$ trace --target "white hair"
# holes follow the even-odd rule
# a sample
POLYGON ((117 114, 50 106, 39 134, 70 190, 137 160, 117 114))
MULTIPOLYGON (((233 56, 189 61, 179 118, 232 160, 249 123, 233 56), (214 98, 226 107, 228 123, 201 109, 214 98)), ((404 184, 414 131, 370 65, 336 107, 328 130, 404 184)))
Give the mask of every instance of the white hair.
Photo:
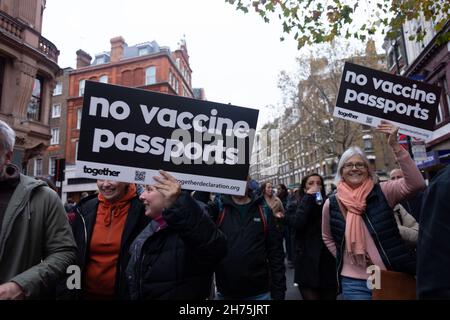
POLYGON ((0 121, 0 147, 2 151, 6 151, 7 152, 11 151, 12 152, 14 147, 15 141, 15 133, 13 129, 5 122, 1 120, 0 121))
POLYGON ((369 161, 365 153, 359 147, 355 146, 348 148, 342 155, 339 161, 336 174, 334 183, 337 187, 338 183, 342 180, 342 170, 344 165, 347 161, 350 158, 356 155, 359 155, 362 159, 366 166, 367 167, 369 176, 376 182, 377 178, 373 171, 369 161))

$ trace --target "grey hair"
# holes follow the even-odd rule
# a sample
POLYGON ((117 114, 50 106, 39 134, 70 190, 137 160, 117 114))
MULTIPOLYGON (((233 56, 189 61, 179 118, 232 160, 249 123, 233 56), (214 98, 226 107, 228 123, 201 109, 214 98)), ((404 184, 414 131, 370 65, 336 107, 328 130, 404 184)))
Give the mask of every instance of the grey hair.
POLYGON ((356 155, 359 155, 362 159, 368 169, 368 173, 375 183, 378 181, 378 180, 372 169, 369 161, 365 153, 359 147, 355 146, 348 148, 342 155, 340 159, 338 164, 337 171, 334 182, 336 186, 342 179, 342 170, 344 165, 347 161, 350 158, 356 155))
POLYGON ((0 121, 0 147, 5 151, 13 151, 15 142, 15 135, 16 137, 14 130, 5 122, 1 120, 0 121))

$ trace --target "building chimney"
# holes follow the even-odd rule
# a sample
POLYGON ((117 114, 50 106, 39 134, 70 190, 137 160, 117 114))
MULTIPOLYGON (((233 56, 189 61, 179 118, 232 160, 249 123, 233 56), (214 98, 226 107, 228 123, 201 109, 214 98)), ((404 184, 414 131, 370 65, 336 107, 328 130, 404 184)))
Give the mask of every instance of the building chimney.
POLYGON ((126 45, 125 41, 123 37, 119 36, 119 37, 112 38, 110 41, 111 45, 110 62, 116 62, 121 60, 123 56, 124 50, 124 48, 126 45))
POLYGON ((89 54, 84 51, 80 49, 77 52, 76 50, 77 60, 76 67, 77 69, 80 68, 84 67, 89 66, 92 58, 89 54))

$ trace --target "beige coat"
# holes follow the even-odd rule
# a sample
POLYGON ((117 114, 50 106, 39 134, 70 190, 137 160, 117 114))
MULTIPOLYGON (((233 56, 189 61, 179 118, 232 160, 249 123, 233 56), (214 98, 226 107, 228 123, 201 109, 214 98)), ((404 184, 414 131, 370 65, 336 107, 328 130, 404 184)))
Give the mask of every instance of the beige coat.
POLYGON ((407 211, 401 204, 397 204, 394 208, 394 214, 402 239, 406 241, 410 246, 415 247, 417 242, 418 237, 419 225, 413 216, 407 212, 407 211))
POLYGON ((285 211, 283 205, 281 201, 278 197, 274 196, 270 197, 272 198, 264 197, 267 203, 272 210, 273 214, 274 214, 281 211, 284 214, 285 211))

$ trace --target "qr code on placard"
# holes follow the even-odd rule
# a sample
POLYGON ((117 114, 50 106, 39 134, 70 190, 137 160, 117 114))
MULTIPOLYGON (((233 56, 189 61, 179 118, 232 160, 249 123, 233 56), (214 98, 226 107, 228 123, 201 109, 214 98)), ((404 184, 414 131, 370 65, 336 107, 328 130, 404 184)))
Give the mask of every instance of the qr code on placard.
POLYGON ((367 125, 368 124, 372 124, 373 120, 373 118, 371 117, 367 117, 366 120, 367 125))
POLYGON ((145 181, 146 173, 145 171, 135 171, 135 181, 145 181))

